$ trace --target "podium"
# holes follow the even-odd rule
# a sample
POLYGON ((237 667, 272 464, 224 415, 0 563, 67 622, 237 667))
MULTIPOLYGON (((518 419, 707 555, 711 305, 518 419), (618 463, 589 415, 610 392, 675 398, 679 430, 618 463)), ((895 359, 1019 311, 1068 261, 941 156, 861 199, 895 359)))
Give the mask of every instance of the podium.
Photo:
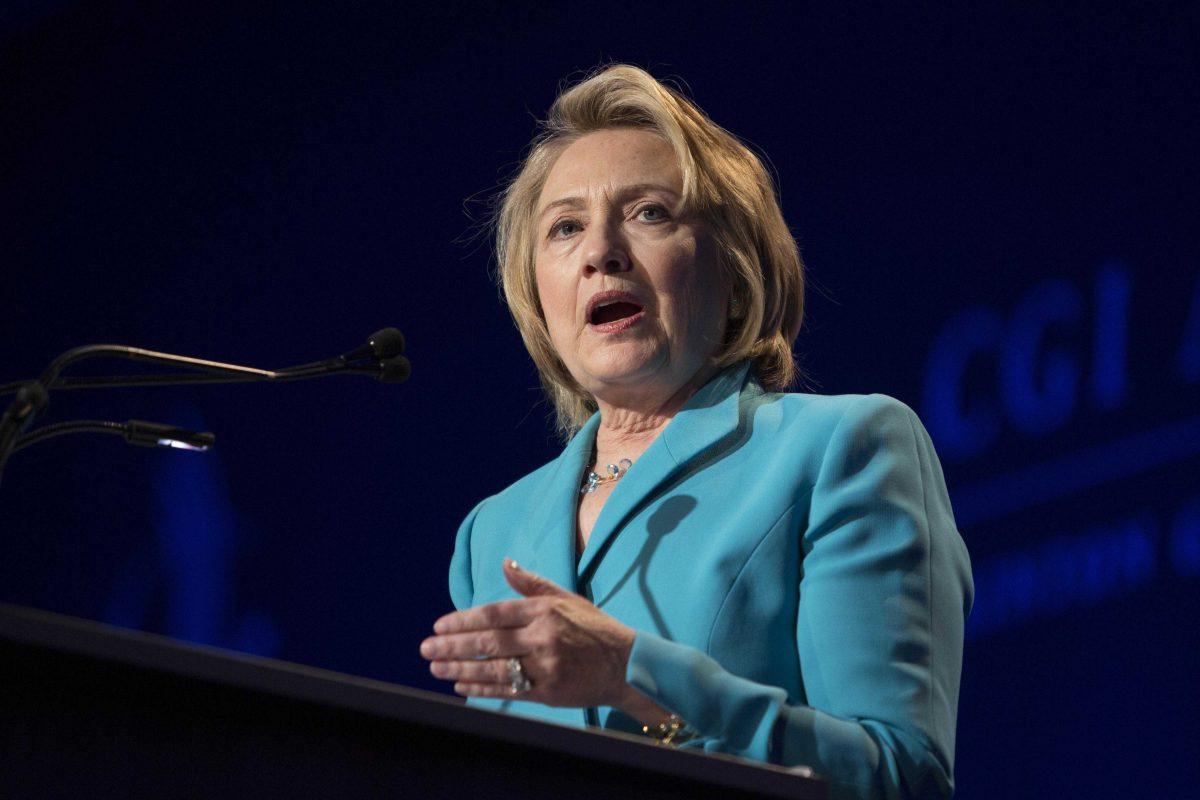
POLYGON ((129 798, 470 798, 474 800, 612 798, 826 798, 826 783, 802 768, 791 770, 730 757, 669 748, 623 733, 571 728, 469 707, 453 698, 384 682, 206 647, 34 609, 0 604, 0 798, 114 797, 129 798))

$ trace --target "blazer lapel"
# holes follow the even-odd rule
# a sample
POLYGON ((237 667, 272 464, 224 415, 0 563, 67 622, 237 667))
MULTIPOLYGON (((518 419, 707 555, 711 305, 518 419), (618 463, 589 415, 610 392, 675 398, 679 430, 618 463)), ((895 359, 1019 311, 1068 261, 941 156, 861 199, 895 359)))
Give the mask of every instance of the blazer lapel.
POLYGON ((579 491, 584 468, 590 458, 599 418, 595 413, 569 442, 535 495, 536 508, 532 512, 529 534, 532 538, 528 551, 533 553, 528 568, 572 592, 577 592, 575 560, 575 532, 579 491))
MULTIPOLYGON (((615 487, 600 513, 578 566, 578 585, 587 584, 589 573, 603 556, 611 540, 629 518, 662 490, 669 488, 671 482, 714 445, 735 432, 739 424, 739 399, 750 363, 744 362, 732 366, 720 373, 694 395, 615 487)), ((589 449, 595 437, 595 424, 587 441, 589 449)), ((576 518, 573 508, 569 518, 573 525, 576 518)), ((581 461, 576 476, 581 475, 583 466, 581 461)), ((573 550, 574 530, 569 540, 573 550)), ((593 417, 589 424, 598 423, 598 417, 593 417)))

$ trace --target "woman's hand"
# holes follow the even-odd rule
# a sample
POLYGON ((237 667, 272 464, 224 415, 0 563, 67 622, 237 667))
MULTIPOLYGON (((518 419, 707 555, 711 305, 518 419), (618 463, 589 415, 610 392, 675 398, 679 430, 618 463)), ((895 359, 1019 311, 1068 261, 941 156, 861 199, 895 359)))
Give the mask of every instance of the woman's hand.
POLYGON ((594 604, 542 577, 522 569, 511 559, 505 559, 503 567, 506 580, 523 598, 480 606, 442 616, 434 625, 435 635, 421 643, 420 654, 431 661, 430 672, 438 678, 455 681, 454 691, 463 696, 513 698, 506 660, 517 656, 533 688, 519 693, 519 698, 555 706, 627 706, 636 693, 624 680, 636 632, 597 608, 594 604))

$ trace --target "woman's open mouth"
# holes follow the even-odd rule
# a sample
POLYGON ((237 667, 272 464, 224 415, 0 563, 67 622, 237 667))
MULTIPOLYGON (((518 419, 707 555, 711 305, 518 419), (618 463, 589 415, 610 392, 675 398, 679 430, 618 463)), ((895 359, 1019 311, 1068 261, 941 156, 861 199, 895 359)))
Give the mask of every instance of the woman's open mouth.
POLYGON ((634 324, 644 316, 644 306, 632 295, 626 292, 606 292, 595 295, 589 303, 588 318, 588 325, 598 332, 611 333, 626 329, 634 324))

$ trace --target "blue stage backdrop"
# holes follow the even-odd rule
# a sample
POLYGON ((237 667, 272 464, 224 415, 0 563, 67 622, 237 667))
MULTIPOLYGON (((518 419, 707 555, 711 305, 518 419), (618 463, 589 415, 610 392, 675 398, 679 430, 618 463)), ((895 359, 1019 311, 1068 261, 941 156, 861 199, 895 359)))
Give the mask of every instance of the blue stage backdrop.
MULTIPOLYGON (((218 446, 207 455, 128 448, 115 438, 63 437, 15 455, 0 487, 0 599, 436 690, 416 647, 449 603, 445 574, 457 524, 473 504, 557 453, 535 374, 490 278, 486 202, 516 162, 561 81, 610 60, 634 62, 679 82, 717 120, 769 155, 810 272, 810 311, 797 347, 809 391, 890 393, 915 408, 935 438, 974 569, 978 598, 969 625, 959 720, 958 779, 961 797, 1194 797, 1200 776, 1200 292, 1197 17, 1188 6, 958 7, 919 14, 886 8, 737 5, 532 6, 499 11, 442 3, 433 11, 391 4, 58 3, 17 5, 4 12, 0 69, 0 382, 36 375, 57 353, 86 342, 115 342, 268 367, 320 359, 354 347, 372 330, 394 323, 408 336, 414 376, 398 388, 356 378, 290 384, 56 393, 45 420, 147 418, 216 432, 218 446)), ((79 373, 115 372, 122 364, 91 363, 79 373)))

